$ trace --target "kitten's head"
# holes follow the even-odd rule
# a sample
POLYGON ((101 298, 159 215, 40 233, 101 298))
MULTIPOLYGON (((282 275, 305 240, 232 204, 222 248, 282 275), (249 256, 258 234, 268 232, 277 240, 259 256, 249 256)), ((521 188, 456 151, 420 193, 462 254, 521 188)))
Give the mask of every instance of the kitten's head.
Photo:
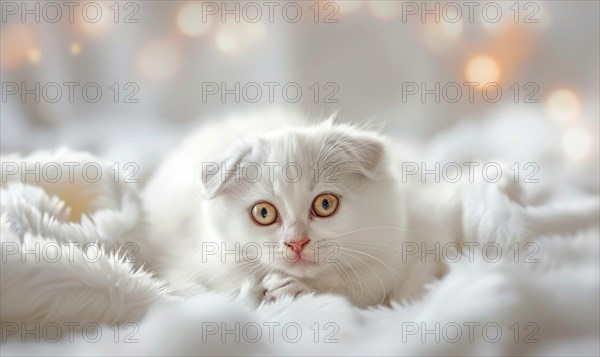
POLYGON ((205 201, 207 214, 229 247, 240 242, 241 261, 259 259, 268 267, 299 277, 316 277, 325 272, 341 273, 340 265, 353 265, 359 267, 370 258, 356 252, 370 247, 368 255, 377 258, 378 251, 372 248, 379 243, 384 246, 399 235, 398 231, 377 229, 396 225, 402 221, 395 197, 395 185, 388 168, 384 140, 378 134, 360 130, 349 125, 337 124, 330 120, 316 126, 288 128, 247 138, 231 147, 222 162, 205 164, 203 170, 204 189, 209 200, 205 201))

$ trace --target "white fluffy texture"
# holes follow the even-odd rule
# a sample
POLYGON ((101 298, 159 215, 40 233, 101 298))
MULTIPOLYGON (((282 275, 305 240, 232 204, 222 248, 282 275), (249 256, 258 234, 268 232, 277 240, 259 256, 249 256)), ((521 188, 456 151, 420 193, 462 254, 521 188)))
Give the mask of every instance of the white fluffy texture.
MULTIPOLYGON (((2 345, 3 355, 108 355, 112 354, 159 355, 305 355, 309 354, 364 355, 524 355, 598 355, 600 326, 598 192, 585 199, 575 198, 570 204, 533 206, 509 184, 505 182, 498 185, 477 187, 469 198, 473 203, 465 213, 464 226, 468 233, 466 240, 497 241, 506 249, 513 242, 535 241, 539 246, 538 263, 514 262, 510 256, 495 263, 486 262, 476 253, 474 263, 464 259, 450 265, 450 270, 444 278, 430 286, 425 297, 408 304, 362 310, 352 306, 343 297, 331 295, 304 295, 295 300, 286 299, 255 309, 245 296, 230 298, 209 291, 185 301, 168 300, 160 285, 143 272, 134 272, 128 264, 105 261, 93 265, 80 260, 73 264, 19 264, 20 256, 10 256, 7 262, 2 261, 2 322, 19 320, 122 322, 137 321, 139 329, 121 329, 117 344, 113 329, 104 324, 102 339, 93 344, 75 332, 73 341, 55 343, 21 343, 19 334, 2 345), (207 325, 234 328, 236 323, 262 326, 262 337, 255 342, 248 342, 254 334, 241 335, 237 344, 234 335, 206 335, 207 325), (450 329, 440 335, 439 344, 433 334, 408 333, 412 327, 433 329, 437 321, 443 327, 461 325, 463 334, 456 342, 448 342, 454 335, 450 329), (483 339, 482 326, 489 322, 496 323, 502 328, 502 337, 496 343, 483 339), (295 344, 289 341, 295 334, 289 329, 288 340, 282 337, 282 326, 290 322, 298 323, 303 335, 295 344), (523 339, 534 329, 523 327, 530 322, 539 328, 532 337, 538 342, 523 344, 523 339), (273 341, 269 341, 268 328, 264 323, 277 323, 273 341), (510 327, 519 322, 519 343, 514 343, 514 331, 510 327), (329 332, 334 332, 334 343, 323 343, 329 332), (479 323, 471 335, 465 323, 479 323), (318 342, 314 341, 314 326, 319 322, 318 342), (137 343, 123 343, 126 336, 134 338, 137 343), (147 308, 147 314, 138 321, 139 313, 147 308), (68 285, 78 289, 52 289, 68 285), (117 289, 113 284, 117 279, 122 282, 117 289), (115 304, 114 296, 119 296, 121 304, 115 304)), ((79 224, 57 221, 42 223, 51 216, 62 217, 59 205, 42 192, 29 185, 2 186, 2 243, 38 239, 85 242, 104 238, 110 241, 137 241, 134 231, 141 226, 139 207, 129 189, 106 181, 105 192, 118 193, 90 214, 94 219, 79 224), (79 229, 57 227, 70 224, 79 229)), ((467 130, 455 132, 448 140, 460 140, 467 130)), ((491 329, 488 338, 495 335, 491 329)))
MULTIPOLYGON (((144 217, 136 189, 132 184, 116 183, 106 163, 87 155, 60 150, 56 153, 34 153, 28 157, 8 156, 2 158, 3 170, 16 162, 18 171, 10 174, 3 172, 1 224, 2 237, 1 309, 0 319, 4 322, 57 321, 96 321, 108 323, 141 317, 149 303, 165 298, 163 284, 127 260, 125 253, 132 253, 145 233, 144 217), (40 168, 49 163, 60 165, 62 174, 56 183, 46 182, 40 187, 34 174, 21 175, 22 167, 32 171, 37 162, 40 168), (83 177, 81 170, 86 163, 98 164, 102 169, 103 176, 95 183, 95 174, 83 177), (71 220, 70 210, 63 198, 81 209, 81 219, 71 220), (69 176, 68 163, 81 163, 69 176)), ((48 172, 47 177, 55 177, 48 172)))

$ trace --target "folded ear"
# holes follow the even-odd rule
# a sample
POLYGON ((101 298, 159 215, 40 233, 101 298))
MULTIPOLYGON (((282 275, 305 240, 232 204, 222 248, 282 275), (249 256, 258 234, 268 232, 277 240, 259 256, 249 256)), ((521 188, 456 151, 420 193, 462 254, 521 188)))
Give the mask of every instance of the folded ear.
POLYGON ((205 195, 209 200, 225 192, 231 184, 235 183, 240 181, 241 174, 241 170, 240 166, 243 159, 249 155, 252 151, 252 147, 249 143, 241 142, 232 146, 226 154, 223 160, 216 162, 207 162, 202 164, 202 182, 205 195))
POLYGON ((325 161, 322 167, 333 167, 333 172, 355 173, 373 179, 377 178, 379 175, 381 163, 385 153, 385 142, 383 138, 377 134, 368 132, 355 132, 352 128, 341 134, 334 135, 330 143, 325 146, 324 152, 329 145, 330 150, 330 154, 323 158, 325 161))

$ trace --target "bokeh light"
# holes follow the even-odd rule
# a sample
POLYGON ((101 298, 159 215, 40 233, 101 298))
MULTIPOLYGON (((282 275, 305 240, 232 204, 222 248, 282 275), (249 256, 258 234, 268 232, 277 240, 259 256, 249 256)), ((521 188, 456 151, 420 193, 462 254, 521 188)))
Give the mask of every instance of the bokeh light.
POLYGON ((339 1, 335 1, 338 7, 339 11, 339 13, 343 15, 347 15, 355 12, 363 6, 363 1, 359 0, 352 1, 342 0, 337 0, 339 1))
POLYGON ((221 24, 215 35, 215 43, 218 49, 227 54, 231 54, 239 52, 248 48, 265 37, 266 33, 266 26, 260 22, 255 23, 229 23, 221 24))
POLYGON ((489 56, 482 55, 478 55, 470 59, 467 63, 465 73, 467 80, 471 82, 487 83, 496 82, 500 79, 500 67, 495 59, 489 56))
POLYGON ((218 33, 216 37, 216 44, 218 48, 222 51, 226 53, 231 53, 236 51, 238 47, 238 43, 237 40, 233 34, 223 31, 225 32, 218 33))
POLYGON ((78 56, 81 52, 81 46, 80 44, 76 42, 72 42, 69 47, 69 52, 74 56, 78 56))
POLYGON ((577 119, 581 113, 581 107, 579 98, 572 90, 566 89, 559 89, 552 92, 548 97, 546 104, 546 111, 553 120, 564 123, 573 121, 577 119))
POLYGON ((496 6, 489 6, 485 11, 486 15, 481 17, 479 22, 481 26, 485 31, 493 36, 500 36, 504 34, 512 28, 517 27, 522 27, 528 31, 539 32, 543 32, 549 29, 552 24, 552 15, 548 6, 542 1, 534 2, 522 2, 518 3, 502 2, 495 4, 501 4, 502 12, 498 14, 493 8, 496 6))
POLYGON ((26 61, 30 59, 30 52, 36 41, 34 33, 27 25, 21 24, 8 24, 2 26, 2 31, 0 31, 0 41, 1 45, 0 58, 0 68, 9 70, 16 69, 26 61))
POLYGON ((424 25, 424 36, 423 40, 427 48, 435 52, 439 52, 448 48, 457 43, 463 33, 463 21, 461 20, 454 22, 443 21, 437 22, 429 22, 424 25))
POLYGON ((181 60, 181 55, 179 47, 173 41, 166 39, 158 39, 148 43, 141 51, 139 55, 139 64, 142 72, 150 79, 160 81, 168 79, 175 75, 179 68, 181 60))
MULTIPOLYGON (((484 31, 485 31, 493 36, 499 36, 503 34, 508 29, 516 24, 514 21, 513 13, 510 12, 504 12, 498 16, 493 10, 489 10, 489 15, 483 16, 481 12, 477 14, 482 16, 479 20, 479 22, 484 31)), ((503 9, 505 11, 508 9, 503 9)))
POLYGON ((29 63, 33 65, 35 65, 39 63, 41 59, 41 52, 38 48, 34 47, 33 47, 28 50, 28 55, 27 53, 29 63))
MULTIPOLYGON (((117 22, 115 22, 114 11, 108 8, 112 6, 114 10, 114 3, 108 2, 95 2, 87 4, 90 4, 84 9, 79 10, 81 15, 85 11, 85 16, 74 16, 74 22, 82 34, 90 38, 99 38, 109 33, 113 28, 117 22)), ((123 19, 119 19, 120 22, 123 19)))
POLYGON ((378 18, 386 20, 396 17, 399 14, 401 6, 401 1, 390 1, 374 0, 372 1, 368 1, 368 6, 371 13, 378 18))
POLYGON ((202 6, 200 2, 190 2, 182 6, 177 13, 177 25, 180 31, 184 34, 191 37, 198 37, 210 30, 211 24, 210 16, 205 23, 202 18, 203 14, 202 6))
POLYGON ((592 150, 593 144, 591 135, 588 131, 580 127, 572 127, 566 131, 562 139, 562 147, 567 157, 573 160, 578 161, 588 158, 592 150))

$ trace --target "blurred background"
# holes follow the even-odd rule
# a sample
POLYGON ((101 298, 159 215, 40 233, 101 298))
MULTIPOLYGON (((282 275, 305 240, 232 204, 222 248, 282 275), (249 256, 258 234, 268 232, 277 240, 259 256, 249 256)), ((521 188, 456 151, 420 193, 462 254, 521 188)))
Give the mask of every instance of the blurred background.
POLYGON ((1 112, 1 154, 65 147, 89 151, 111 161, 140 163, 139 178, 146 178, 161 157, 201 122, 273 107, 298 111, 314 118, 338 111, 343 120, 386 122, 384 133, 410 142, 427 143, 438 159, 446 152, 476 152, 463 158, 518 160, 545 160, 556 167, 548 177, 559 182, 556 168, 565 168, 570 183, 575 182, 589 193, 598 193, 598 155, 600 10, 598 1, 489 1, 475 2, 349 1, 242 2, 156 1, 102 1, 80 2, 2 1, 1 58, 2 95, 1 112))

